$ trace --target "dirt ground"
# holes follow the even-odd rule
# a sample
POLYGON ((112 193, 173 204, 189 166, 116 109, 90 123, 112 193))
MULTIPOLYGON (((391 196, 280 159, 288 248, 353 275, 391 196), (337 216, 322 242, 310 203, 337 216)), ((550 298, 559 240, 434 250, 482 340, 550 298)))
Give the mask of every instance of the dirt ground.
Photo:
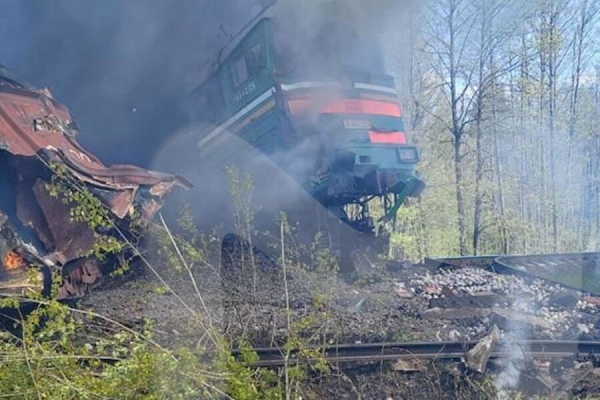
MULTIPOLYGON (((479 269, 440 270, 422 265, 381 262, 368 274, 350 283, 336 275, 287 266, 285 280, 281 270, 257 268, 257 273, 239 287, 223 284, 216 262, 200 263, 178 271, 166 266, 160 256, 149 257, 149 267, 138 263, 124 278, 104 284, 78 303, 80 307, 89 308, 129 326, 140 325, 146 318, 153 321, 158 341, 168 345, 199 342, 203 336, 198 326, 211 326, 232 339, 246 336, 256 348, 283 344, 291 331, 313 344, 463 340, 477 340, 485 336, 494 324, 500 328, 503 340, 518 339, 571 339, 594 340, 600 336, 599 311, 595 302, 579 293, 535 281, 528 282, 514 276, 493 274, 479 269), (287 323, 288 305, 291 325, 287 323)), ((600 369, 586 365, 586 375, 576 379, 572 375, 583 367, 575 359, 537 365, 531 360, 525 360, 515 375, 514 365, 496 365, 483 374, 468 371, 459 363, 437 363, 424 365, 419 371, 407 372, 393 362, 331 366, 329 373, 311 376, 305 398, 376 399, 442 398, 447 399, 528 398, 591 398, 595 393, 600 397, 600 369)))

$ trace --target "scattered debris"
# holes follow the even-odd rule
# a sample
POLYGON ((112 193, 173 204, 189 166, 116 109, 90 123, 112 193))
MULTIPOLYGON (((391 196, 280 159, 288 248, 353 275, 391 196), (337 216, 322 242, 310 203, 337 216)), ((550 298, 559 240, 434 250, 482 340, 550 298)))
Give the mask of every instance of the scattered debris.
POLYGON ((560 292, 551 296, 548 300, 548 306, 558 306, 560 307, 571 308, 577 305, 579 299, 574 294, 565 292, 560 292))
POLYGON ((544 368, 538 368, 538 369, 535 376, 537 383, 541 384, 547 392, 553 393, 554 392, 554 388, 556 384, 555 380, 551 377, 548 370, 544 368))
POLYGON ((66 107, 56 102, 47 91, 27 87, 11 79, 0 77, 0 172, 3 177, 0 183, 0 208, 4 220, 10 220, 11 238, 3 237, 2 267, 0 271, 0 293, 14 294, 16 288, 24 288, 21 277, 29 270, 29 263, 36 267, 58 268, 63 271, 64 284, 60 289, 58 298, 80 297, 85 289, 102 275, 101 266, 89 257, 97 238, 98 233, 85 222, 73 220, 72 205, 63 188, 50 188, 53 177, 60 176, 61 181, 77 193, 91 193, 115 220, 115 227, 102 227, 103 233, 119 237, 121 231, 128 235, 130 222, 136 217, 136 223, 143 227, 161 207, 164 197, 177 186, 189 188, 190 184, 182 178, 129 165, 106 166, 76 142, 77 129, 66 107))
MULTIPOLYGON (((493 281, 492 273, 454 271, 454 276, 432 273, 427 277, 423 267, 415 266, 413 270, 405 270, 390 279, 375 279, 357 287, 340 280, 332 279, 327 286, 329 298, 326 318, 316 320, 306 331, 321 343, 351 343, 429 341, 478 341, 477 349, 468 354, 462 353, 464 363, 420 363, 411 359, 390 363, 391 376, 408 381, 421 377, 430 378, 432 374, 453 369, 458 379, 483 379, 491 371, 510 371, 519 373, 521 378, 514 388, 527 392, 551 394, 566 384, 557 378, 573 368, 574 359, 565 360, 563 369, 550 368, 548 359, 532 359, 519 353, 511 359, 493 359, 486 364, 485 359, 493 357, 494 346, 504 345, 512 332, 507 329, 527 325, 525 339, 574 339, 578 323, 587 326, 590 331, 598 332, 594 325, 599 317, 586 309, 589 304, 580 300, 572 309, 548 302, 558 293, 570 293, 562 288, 549 287, 537 282, 524 282, 522 278, 511 276, 499 276, 494 286, 507 291, 506 297, 498 290, 490 290, 489 283, 493 281), (423 290, 425 280, 439 288, 439 299, 433 299, 423 290), (468 286, 464 275, 476 276, 468 286), (367 298, 355 313, 355 307, 363 298, 367 298), (513 299, 526 299, 514 304, 513 299), (454 304, 462 307, 443 308, 454 304), (432 310, 430 304, 441 305, 432 310)), ((257 346, 272 346, 273 341, 280 343, 286 332, 284 316, 290 311, 295 321, 310 315, 311 298, 318 293, 324 277, 292 268, 289 276, 302 278, 290 280, 289 291, 292 309, 287 311, 282 300, 273 294, 273 287, 259 284, 255 303, 236 305, 236 312, 227 311, 227 334, 234 336, 239 332, 249 332, 257 346), (245 325, 238 315, 247 315, 252 324, 245 325)), ((152 296, 138 306, 144 308, 136 314, 151 316, 160 315, 164 322, 156 324, 169 333, 173 328, 182 333, 177 339, 185 336, 185 323, 174 310, 177 306, 169 296, 152 296)), ((220 310, 222 305, 216 278, 207 270, 199 273, 198 283, 211 309, 220 310)), ((133 296, 123 287, 119 287, 119 304, 128 302, 133 296)), ((361 371, 375 370, 380 373, 379 365, 360 365, 361 371)), ((103 293, 96 292, 87 301, 94 300, 103 293)), ((173 287, 183 284, 173 276, 173 287)), ((123 309, 122 314, 129 319, 130 309, 123 309)), ((515 343, 515 352, 522 352, 521 348, 515 343)), ((115 298, 115 291, 105 295, 115 298)), ((194 292, 183 291, 191 298, 194 292)))
POLYGON ((419 371, 424 369, 424 363, 422 359, 413 358, 415 359, 400 359, 395 361, 391 364, 391 368, 393 371, 406 372, 412 372, 419 371))
POLYGON ((400 272, 401 271, 405 269, 409 269, 414 267, 413 266, 410 262, 406 261, 398 262, 400 261, 388 261, 386 264, 386 268, 389 272, 394 273, 400 272))
POLYGON ((532 326, 538 328, 550 330, 554 327, 552 322, 547 319, 524 313, 507 309, 493 308, 490 315, 490 321, 502 328, 509 328, 514 330, 519 329, 520 325, 532 326))
POLYGON ((423 289, 424 293, 431 295, 440 295, 442 292, 442 290, 440 286, 429 284, 430 285, 426 285, 423 289))
POLYGON ((561 377, 562 385, 556 392, 557 393, 555 399, 564 400, 572 398, 572 390, 575 385, 589 375, 594 371, 594 365, 590 362, 576 364, 575 368, 568 371, 561 377))
POLYGON ((476 308, 490 308, 502 304, 510 305, 514 299, 509 296, 503 296, 491 293, 478 293, 476 294, 468 294, 460 296, 452 294, 445 294, 445 297, 435 298, 430 299, 429 304, 430 308, 467 308, 471 307, 476 308))
POLYGON ((359 313, 366 298, 361 298, 352 308, 352 312, 355 313, 359 313))
POLYGON ((477 372, 482 373, 485 371, 487 363, 494 348, 500 339, 500 329, 494 324, 491 331, 483 338, 478 342, 476 346, 467 353, 466 361, 467 367, 477 372))
POLYGON ((394 292, 399 298, 408 299, 414 298, 414 294, 409 290, 407 290, 404 283, 396 283, 395 285, 394 292))
POLYGON ((470 308, 450 309, 433 308, 426 310, 419 315, 424 319, 432 320, 445 319, 450 320, 465 319, 480 318, 489 317, 493 311, 492 309, 470 308))
POLYGON ((581 297, 581 299, 582 301, 594 306, 599 307, 600 307, 600 297, 590 296, 583 296, 585 297, 581 297))

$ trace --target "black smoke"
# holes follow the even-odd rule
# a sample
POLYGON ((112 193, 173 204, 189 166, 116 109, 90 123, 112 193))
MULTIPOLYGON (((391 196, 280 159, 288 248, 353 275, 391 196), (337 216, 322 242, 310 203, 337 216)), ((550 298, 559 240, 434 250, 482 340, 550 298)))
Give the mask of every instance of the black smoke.
POLYGON ((135 163, 148 166, 155 150, 166 137, 188 122, 188 95, 210 68, 210 61, 223 45, 262 8, 261 0, 102 0, 61 0, 47 1, 25 0, 0 0, 0 63, 10 68, 23 79, 39 87, 48 87, 56 98, 69 107, 81 129, 79 141, 107 163, 135 163))
MULTIPOLYGON (((273 0, 151 0, 60 0, 48 1, 26 0, 0 0, 0 63, 12 69, 23 79, 39 87, 48 87, 57 99, 69 107, 81 129, 80 142, 107 163, 133 163, 150 166, 155 152, 168 136, 189 124, 190 93, 212 69, 215 57, 223 46, 273 0)), ((413 1, 376 0, 367 4, 359 0, 315 0, 285 1, 279 0, 277 4, 288 23, 288 35, 278 37, 290 48, 302 49, 320 33, 332 39, 323 28, 331 27, 332 23, 350 25, 364 42, 377 42, 373 35, 381 34, 383 26, 394 28, 403 24, 413 1)), ((372 60, 361 53, 355 58, 372 60)), ((356 48, 356 40, 346 45, 356 48)))

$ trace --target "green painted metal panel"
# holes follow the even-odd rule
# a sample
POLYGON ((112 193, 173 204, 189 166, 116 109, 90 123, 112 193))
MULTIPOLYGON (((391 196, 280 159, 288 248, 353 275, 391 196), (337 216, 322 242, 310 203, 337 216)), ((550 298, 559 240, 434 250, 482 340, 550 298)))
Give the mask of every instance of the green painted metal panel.
POLYGON ((274 81, 272 72, 273 68, 271 61, 271 45, 269 41, 271 37, 268 33, 270 29, 270 20, 264 20, 257 24, 236 47, 224 62, 221 68, 221 81, 227 104, 228 114, 233 114, 246 106, 274 85, 274 81))
MULTIPOLYGON (((273 28, 270 20, 263 20, 256 25, 237 45, 227 57, 214 75, 200 89, 208 100, 215 100, 208 107, 210 121, 216 125, 230 121, 226 127, 229 132, 234 132, 247 143, 266 154, 273 153, 278 149, 293 145, 293 139, 284 137, 287 133, 286 115, 279 102, 269 111, 257 116, 257 112, 276 99, 269 91, 275 86, 275 71, 281 72, 281 62, 274 48, 273 28), (237 116, 244 109, 243 115, 237 116)), ((355 176, 360 178, 375 171, 390 172, 404 183, 402 197, 411 191, 417 181, 414 170, 416 159, 408 161, 399 158, 399 149, 414 149, 407 145, 370 143, 369 130, 385 132, 404 132, 405 128, 402 117, 367 114, 323 114, 319 118, 318 128, 332 146, 340 150, 354 153, 355 176), (367 120, 371 129, 351 129, 344 124, 344 120, 367 120)), ((347 70, 347 77, 353 83, 363 84, 344 91, 344 98, 360 98, 364 93, 382 95, 381 88, 394 89, 394 82, 391 76, 355 70, 347 70)), ((229 135, 217 135, 202 156, 214 165, 223 166, 245 161, 246 152, 240 150, 240 144, 233 144, 229 135)), ((284 75, 277 77, 283 82, 294 84, 311 80, 306 76, 284 75)), ((384 97, 394 99, 389 90, 383 90, 384 97)), ((312 90, 307 88, 305 96, 311 96, 312 90)), ((293 125, 299 121, 292 121, 293 125)))

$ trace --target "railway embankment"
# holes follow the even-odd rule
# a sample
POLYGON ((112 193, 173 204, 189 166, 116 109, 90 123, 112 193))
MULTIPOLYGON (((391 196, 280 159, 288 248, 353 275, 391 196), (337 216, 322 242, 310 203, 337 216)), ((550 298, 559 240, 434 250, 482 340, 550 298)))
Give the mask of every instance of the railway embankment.
MULTIPOLYGON (((184 343, 198 339, 197 326, 179 299, 210 314, 210 323, 233 342, 243 336, 256 348, 275 348, 289 344, 290 333, 304 346, 316 349, 404 342, 417 343, 433 342, 472 343, 463 353, 446 358, 440 349, 439 357, 389 357, 385 359, 347 360, 329 360, 329 366, 338 380, 318 374, 311 377, 309 386, 314 395, 325 395, 336 389, 347 398, 399 398, 396 393, 432 395, 438 390, 477 392, 477 388, 484 391, 515 390, 529 395, 584 397, 598 392, 600 373, 596 358, 576 345, 600 340, 600 301, 595 293, 528 274, 515 264, 516 274, 497 270, 490 261, 470 260, 449 263, 439 259, 422 264, 379 262, 368 274, 350 283, 332 271, 314 270, 288 265, 284 277, 280 271, 256 269, 256 274, 240 288, 224 286, 215 264, 207 263, 193 267, 198 289, 194 288, 186 274, 159 271, 179 298, 161 290, 163 284, 147 271, 122 285, 95 291, 81 303, 131 326, 148 317, 154 321, 159 340, 166 344, 184 343), (534 354, 524 344, 532 342, 572 343, 562 354, 534 354), (479 358, 469 366, 469 353, 478 344, 479 358), (497 337, 481 351, 493 332, 497 337), (372 383, 373 377, 379 377, 379 386, 372 383)), ((572 260, 573 272, 581 266, 572 260)), ((548 269, 555 262, 547 258, 548 269)))

